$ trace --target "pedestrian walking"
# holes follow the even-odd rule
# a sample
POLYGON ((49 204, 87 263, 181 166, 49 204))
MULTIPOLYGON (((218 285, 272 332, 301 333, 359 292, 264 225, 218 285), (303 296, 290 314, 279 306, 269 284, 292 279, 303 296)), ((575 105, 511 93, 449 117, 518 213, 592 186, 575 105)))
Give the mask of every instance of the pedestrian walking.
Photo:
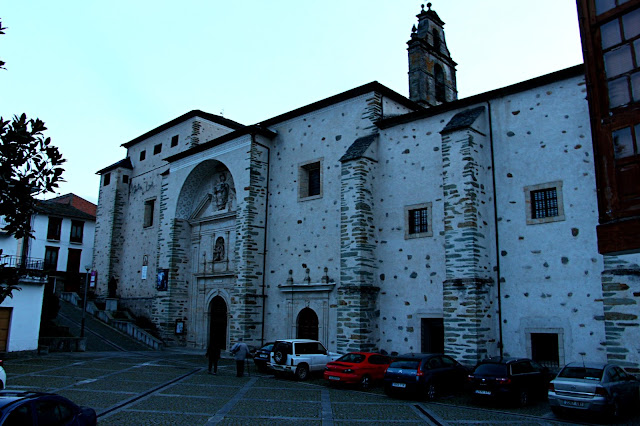
POLYGON ((217 374, 218 366, 218 362, 220 358, 220 353, 221 351, 220 346, 215 338, 211 337, 209 344, 205 355, 208 357, 208 373, 215 375, 217 374), (213 372, 211 371, 213 366, 213 372))
POLYGON ((244 373, 245 361, 248 356, 250 356, 250 352, 248 347, 242 340, 242 338, 239 338, 237 343, 231 348, 231 352, 234 356, 236 364, 237 377, 243 377, 244 373))

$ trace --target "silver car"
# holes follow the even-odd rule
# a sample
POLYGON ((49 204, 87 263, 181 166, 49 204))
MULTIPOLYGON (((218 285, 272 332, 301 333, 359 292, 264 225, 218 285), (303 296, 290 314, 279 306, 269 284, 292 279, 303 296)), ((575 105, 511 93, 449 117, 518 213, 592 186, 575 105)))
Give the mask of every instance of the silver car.
POLYGON ((551 409, 558 416, 572 412, 599 413, 616 417, 620 414, 621 409, 634 406, 640 403, 640 382, 633 376, 627 373, 617 365, 605 363, 589 363, 575 362, 566 365, 550 383, 548 393, 548 398, 551 409))

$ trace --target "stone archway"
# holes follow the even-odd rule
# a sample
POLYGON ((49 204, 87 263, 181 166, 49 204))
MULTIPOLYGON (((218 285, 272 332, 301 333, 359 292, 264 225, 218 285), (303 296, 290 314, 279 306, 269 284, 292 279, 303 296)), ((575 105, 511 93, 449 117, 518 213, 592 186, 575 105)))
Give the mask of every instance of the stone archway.
POLYGON ((220 296, 215 296, 211 301, 209 305, 209 343, 211 343, 213 338, 221 349, 222 350, 226 350, 227 342, 227 330, 228 326, 227 322, 228 314, 227 305, 224 299, 220 296))
POLYGON ((297 319, 297 338, 303 339, 307 339, 318 340, 319 334, 319 323, 317 314, 310 308, 306 307, 299 312, 297 319))

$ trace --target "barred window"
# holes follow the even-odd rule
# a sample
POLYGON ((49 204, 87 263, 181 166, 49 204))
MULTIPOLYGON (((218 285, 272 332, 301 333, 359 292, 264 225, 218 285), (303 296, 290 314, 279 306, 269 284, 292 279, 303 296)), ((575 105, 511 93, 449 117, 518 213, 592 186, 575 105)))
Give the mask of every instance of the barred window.
POLYGON ((409 210, 409 234, 415 234, 419 233, 428 232, 428 208, 420 208, 422 209, 409 210))
POLYGON ((556 188, 545 189, 536 191, 532 191, 531 196, 532 218, 537 219, 558 216, 558 201, 556 188))
POLYGON ((524 187, 525 202, 526 208, 526 223, 530 225, 561 221, 565 220, 563 202, 562 189, 563 185, 562 181, 549 182, 549 183, 533 185, 524 187))
POLYGON ((432 203, 422 203, 420 204, 405 206, 405 239, 428 237, 433 236, 432 223, 432 203))

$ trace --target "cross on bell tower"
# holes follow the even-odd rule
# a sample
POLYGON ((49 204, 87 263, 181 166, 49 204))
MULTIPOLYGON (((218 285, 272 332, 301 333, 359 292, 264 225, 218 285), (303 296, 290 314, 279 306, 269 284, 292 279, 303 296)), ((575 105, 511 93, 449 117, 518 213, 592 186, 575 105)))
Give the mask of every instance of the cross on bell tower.
POLYGON ((413 26, 411 38, 408 42, 409 73, 409 89, 410 99, 426 107, 433 106, 452 101, 457 99, 456 70, 456 63, 452 59, 446 45, 443 28, 444 24, 435 11, 431 10, 431 3, 427 3, 427 11, 422 4, 422 11, 417 15, 418 21, 418 27, 413 26))

